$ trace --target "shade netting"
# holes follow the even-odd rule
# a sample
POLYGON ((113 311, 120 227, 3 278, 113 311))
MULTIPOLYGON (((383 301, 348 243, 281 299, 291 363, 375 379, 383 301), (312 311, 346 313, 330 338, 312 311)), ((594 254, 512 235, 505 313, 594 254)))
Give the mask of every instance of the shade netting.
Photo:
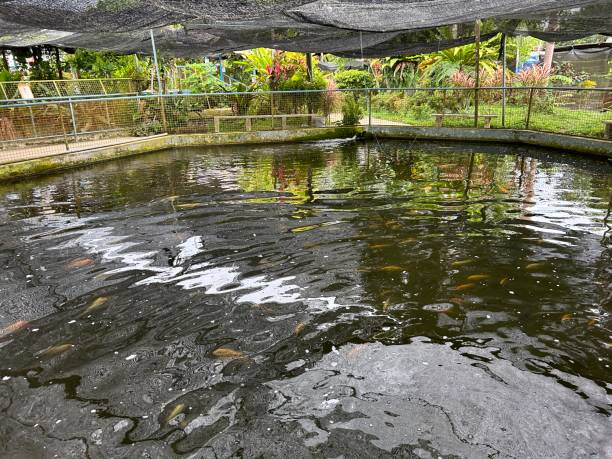
POLYGON ((612 0, 318 0, 19 0, 0 0, 0 47, 21 47, 45 44, 68 48, 80 47, 124 53, 151 52, 149 30, 154 29, 158 48, 163 52, 177 56, 199 56, 258 47, 265 47, 306 52, 328 52, 350 57, 374 57, 435 51, 473 41, 475 19, 482 19, 482 36, 486 38, 500 32, 528 35, 550 41, 573 39, 595 34, 612 34, 612 0))

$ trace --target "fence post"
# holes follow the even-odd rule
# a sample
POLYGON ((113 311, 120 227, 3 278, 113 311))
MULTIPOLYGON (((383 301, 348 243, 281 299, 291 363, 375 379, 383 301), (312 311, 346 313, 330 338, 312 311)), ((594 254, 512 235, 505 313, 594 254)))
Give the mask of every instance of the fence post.
POLYGON ((77 128, 76 117, 74 109, 71 98, 68 99, 69 103, 69 106, 71 115, 71 119, 73 128, 73 134, 76 142, 78 141, 77 128))
POLYGON ((502 106, 502 112, 501 114, 502 118, 501 122, 504 129, 506 126, 506 69, 507 65, 506 60, 506 48, 507 40, 506 35, 504 32, 502 35, 501 47, 502 49, 502 106))
POLYGON ((479 97, 480 75, 480 34, 481 26, 480 19, 477 19, 475 26, 475 89, 474 112, 474 127, 477 128, 478 127, 479 107, 479 97))
POLYGON ((533 99, 534 87, 530 88, 529 98, 527 115, 526 120, 526 124, 525 129, 529 129, 532 106, 533 99))
POLYGON ((368 128, 371 132, 372 126, 372 101, 371 90, 369 87, 367 90, 368 110, 368 128))
POLYGON ((60 121, 62 128, 63 137, 66 150, 67 151, 69 151, 69 146, 67 138, 66 131, 64 125, 63 114, 61 104, 58 104, 58 110, 60 118, 60 121))
MULTIPOLYGON (((110 117, 110 113, 109 109, 108 102, 104 102, 106 115, 108 127, 110 128, 112 126, 110 117)), ((104 95, 108 95, 108 93, 102 79, 100 79, 101 88, 102 88, 104 95)))

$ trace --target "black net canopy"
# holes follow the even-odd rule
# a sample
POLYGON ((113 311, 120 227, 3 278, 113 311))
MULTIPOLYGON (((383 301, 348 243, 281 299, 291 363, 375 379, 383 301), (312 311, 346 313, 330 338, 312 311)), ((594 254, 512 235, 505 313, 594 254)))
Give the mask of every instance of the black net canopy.
POLYGON ((327 52, 349 57, 372 57, 429 52, 474 41, 474 21, 481 18, 483 38, 502 32, 512 35, 529 35, 549 41, 569 40, 595 34, 612 35, 612 0, 285 0, 0 0, 0 47, 24 47, 38 45, 50 45, 67 48, 78 47, 127 53, 150 53, 150 29, 154 31, 157 46, 161 52, 176 56, 199 56, 262 47, 305 52, 327 52))

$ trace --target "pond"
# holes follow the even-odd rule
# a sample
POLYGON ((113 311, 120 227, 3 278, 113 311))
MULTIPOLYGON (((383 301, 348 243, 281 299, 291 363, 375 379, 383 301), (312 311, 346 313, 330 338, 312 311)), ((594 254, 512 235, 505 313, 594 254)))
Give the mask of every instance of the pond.
POLYGON ((607 162, 521 147, 440 143, 339 141, 291 145, 174 150, 145 155, 3 186, 0 191, 0 457, 59 457, 319 457, 324 458, 445 457, 604 457, 612 452, 608 391, 612 388, 610 308, 612 303, 611 216, 612 169, 607 162))

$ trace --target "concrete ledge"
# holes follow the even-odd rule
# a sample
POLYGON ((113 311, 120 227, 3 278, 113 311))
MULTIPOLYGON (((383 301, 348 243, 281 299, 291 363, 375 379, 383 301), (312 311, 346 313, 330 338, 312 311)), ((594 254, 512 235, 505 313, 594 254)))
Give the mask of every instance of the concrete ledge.
POLYGON ((368 129, 367 134, 374 135, 379 138, 434 140, 507 143, 532 145, 612 158, 612 141, 541 132, 522 130, 500 129, 447 128, 404 126, 374 126, 368 129))
POLYGON ((136 141, 40 158, 14 163, 0 165, 0 181, 9 181, 28 176, 39 175, 109 160, 177 147, 184 147, 222 145, 278 143, 310 141, 352 137, 364 131, 359 127, 331 127, 278 131, 260 131, 233 133, 205 134, 163 135, 151 137, 136 141))

